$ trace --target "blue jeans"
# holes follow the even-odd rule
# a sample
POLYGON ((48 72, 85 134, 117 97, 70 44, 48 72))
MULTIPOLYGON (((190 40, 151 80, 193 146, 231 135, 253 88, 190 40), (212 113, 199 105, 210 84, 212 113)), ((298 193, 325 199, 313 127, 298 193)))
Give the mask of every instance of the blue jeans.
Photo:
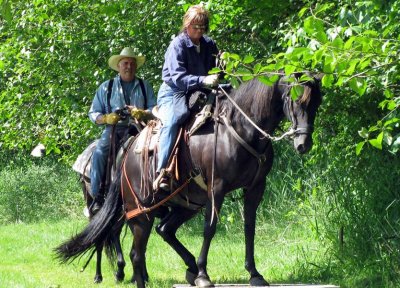
MULTIPOLYGON (((105 176, 107 166, 107 162, 110 149, 110 138, 112 130, 112 126, 106 125, 106 126, 97 144, 92 156, 90 173, 91 187, 91 194, 93 198, 104 195, 104 191, 100 194, 100 186, 105 176)), ((115 137, 116 149, 123 135, 127 132, 127 127, 115 126, 115 137)))
POLYGON ((163 125, 160 131, 159 146, 157 169, 157 173, 167 166, 169 157, 177 136, 179 128, 183 124, 190 114, 186 101, 186 94, 182 91, 176 88, 172 88, 163 82, 158 92, 157 103, 159 111, 159 116, 163 125))

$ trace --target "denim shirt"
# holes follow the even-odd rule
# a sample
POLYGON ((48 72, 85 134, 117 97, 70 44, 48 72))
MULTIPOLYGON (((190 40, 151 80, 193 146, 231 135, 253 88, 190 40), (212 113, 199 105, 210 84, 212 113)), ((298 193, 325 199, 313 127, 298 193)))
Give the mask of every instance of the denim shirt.
POLYGON ((216 66, 216 62, 215 61, 218 50, 215 42, 210 38, 204 35, 200 40, 200 53, 197 52, 195 46, 189 37, 186 32, 182 32, 172 40, 165 54, 165 60, 162 72, 162 79, 172 88, 177 88, 185 93, 189 91, 200 87, 203 80, 210 70, 216 66))
MULTIPOLYGON (((97 117, 101 115, 113 112, 119 108, 124 108, 126 104, 125 101, 120 77, 118 74, 114 79, 110 101, 111 111, 108 111, 107 96, 107 92, 109 80, 102 83, 98 88, 96 92, 95 96, 88 114, 90 120, 94 123, 97 117)), ((144 98, 140 85, 139 80, 135 78, 134 81, 134 86, 131 92, 128 96, 130 101, 129 105, 135 106, 140 109, 147 109, 149 112, 156 104, 156 100, 152 86, 145 80, 143 80, 147 98, 147 107, 144 107, 144 98)))

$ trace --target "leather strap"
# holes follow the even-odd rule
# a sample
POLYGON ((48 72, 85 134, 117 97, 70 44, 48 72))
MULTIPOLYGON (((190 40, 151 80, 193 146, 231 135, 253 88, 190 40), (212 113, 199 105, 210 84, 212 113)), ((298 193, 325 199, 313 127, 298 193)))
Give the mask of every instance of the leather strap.
POLYGON ((249 152, 258 160, 258 166, 257 171, 251 183, 251 184, 250 188, 254 183, 260 174, 261 172, 261 166, 265 163, 266 159, 266 155, 265 154, 261 154, 259 153, 247 143, 246 143, 244 139, 240 137, 240 136, 235 130, 225 115, 220 115, 225 124, 228 129, 228 130, 239 143, 249 152))

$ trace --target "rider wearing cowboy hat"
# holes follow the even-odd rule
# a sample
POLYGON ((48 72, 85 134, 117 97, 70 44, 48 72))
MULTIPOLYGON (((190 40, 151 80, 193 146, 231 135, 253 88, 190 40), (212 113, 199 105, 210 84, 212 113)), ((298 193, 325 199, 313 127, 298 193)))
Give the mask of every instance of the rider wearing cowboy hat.
POLYGON ((105 81, 98 87, 88 115, 90 120, 97 125, 104 125, 104 129, 92 157, 90 176, 91 182, 91 192, 94 202, 90 209, 93 214, 100 209, 104 201, 104 187, 101 187, 106 173, 107 158, 110 150, 110 137, 113 129, 112 128, 115 124, 115 143, 119 143, 118 138, 125 134, 130 125, 130 119, 121 120, 119 115, 115 111, 125 107, 135 118, 145 117, 151 113, 151 109, 155 106, 156 101, 152 86, 145 80, 140 79, 136 77, 136 71, 145 63, 145 56, 136 53, 132 47, 127 47, 122 50, 120 54, 111 56, 108 61, 109 67, 118 72, 118 75, 113 79, 105 81))

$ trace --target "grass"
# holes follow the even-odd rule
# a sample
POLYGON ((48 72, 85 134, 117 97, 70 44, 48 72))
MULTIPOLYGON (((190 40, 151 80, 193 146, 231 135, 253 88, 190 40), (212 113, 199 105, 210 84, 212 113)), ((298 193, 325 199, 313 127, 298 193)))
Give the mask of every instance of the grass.
MULTIPOLYGON (((274 169, 267 179, 267 192, 257 214, 258 220, 256 235, 255 256, 258 269, 270 283, 329 283, 347 287, 400 287, 399 241, 400 222, 399 217, 398 162, 388 161, 382 162, 379 158, 359 160, 360 173, 357 169, 349 170, 343 161, 338 161, 326 167, 308 167, 303 170, 302 158, 277 158, 274 169), (344 229, 344 243, 340 245, 337 235, 340 227, 344 229), (390 164, 392 173, 383 173, 386 168, 378 163, 390 164)), ((134 287, 129 282, 132 272, 130 260, 126 258, 126 280, 121 284, 115 284, 112 269, 105 259, 103 266, 104 282, 99 285, 92 284, 95 271, 95 259, 84 272, 79 272, 84 262, 61 265, 54 260, 53 249, 85 226, 87 220, 82 216, 83 200, 77 176, 69 166, 50 158, 34 159, 27 157, 5 157, 0 156, 0 239, 0 287, 134 287)), ((217 283, 248 283, 248 274, 244 267, 243 204, 240 192, 236 191, 224 203, 217 233, 212 243, 208 260, 208 271, 212 280, 217 283)), ((149 287, 171 287, 175 283, 185 283, 184 276, 186 268, 180 257, 154 232, 148 246, 147 261, 150 278, 149 287)), ((178 231, 178 237, 197 257, 202 241, 202 217, 197 217, 178 231)), ((129 230, 123 241, 124 254, 127 258, 132 240, 129 230)))
MULTIPOLYGON (((87 221, 83 219, 64 219, 57 222, 44 222, 27 224, 21 223, 2 226, 0 230, 0 287, 133 287, 129 282, 132 272, 132 267, 127 257, 131 244, 132 238, 128 229, 123 241, 123 248, 127 263, 125 270, 126 278, 122 284, 115 284, 112 269, 108 261, 104 260, 103 269, 104 282, 98 286, 92 282, 95 272, 95 259, 84 272, 79 272, 84 261, 67 265, 60 265, 54 258, 52 249, 83 227, 87 221)), ((303 256, 303 250, 319 255, 317 242, 304 241, 305 237, 297 233, 304 233, 303 229, 297 229, 295 224, 288 226, 277 238, 275 233, 279 227, 264 224, 257 229, 256 244, 256 260, 260 272, 270 281, 274 283, 300 280, 296 266, 303 256)), ((244 267, 244 238, 240 228, 234 227, 229 231, 222 227, 213 240, 209 256, 208 269, 211 279, 217 283, 248 283, 248 274, 244 267)), ((154 231, 149 242, 147 257, 147 263, 150 276, 150 282, 148 287, 171 287, 176 283, 184 283, 185 266, 179 257, 154 231)), ((183 228, 178 234, 183 243, 197 256, 202 242, 200 221, 195 220, 193 224, 183 228)))

